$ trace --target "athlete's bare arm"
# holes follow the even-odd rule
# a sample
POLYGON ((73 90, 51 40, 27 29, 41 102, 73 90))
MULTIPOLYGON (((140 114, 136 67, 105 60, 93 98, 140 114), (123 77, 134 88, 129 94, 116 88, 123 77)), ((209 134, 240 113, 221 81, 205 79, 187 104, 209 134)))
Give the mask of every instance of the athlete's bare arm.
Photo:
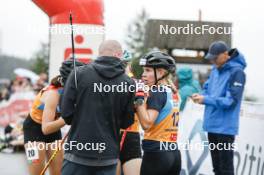
POLYGON ((58 105, 60 96, 59 95, 57 91, 58 90, 50 90, 43 93, 43 101, 45 104, 42 121, 42 131, 45 135, 53 133, 57 131, 62 127, 66 124, 65 123, 63 119, 61 117, 57 119, 55 118, 57 105, 58 105))
POLYGON ((142 105, 140 105, 136 107, 137 112, 140 123, 143 129, 146 130, 150 128, 154 123, 158 116, 159 112, 157 110, 151 109, 146 109, 146 104, 142 105))

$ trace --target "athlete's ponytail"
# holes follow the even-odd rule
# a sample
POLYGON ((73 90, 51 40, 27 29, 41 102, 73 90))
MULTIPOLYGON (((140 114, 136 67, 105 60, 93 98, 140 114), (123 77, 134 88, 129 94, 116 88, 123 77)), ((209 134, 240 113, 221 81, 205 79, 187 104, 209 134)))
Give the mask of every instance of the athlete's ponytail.
POLYGON ((57 76, 52 79, 50 84, 53 86, 58 87, 62 87, 63 85, 62 81, 62 77, 63 76, 59 75, 57 76))
POLYGON ((165 78, 167 82, 173 93, 177 93, 177 89, 172 80, 172 75, 170 74, 165 78))

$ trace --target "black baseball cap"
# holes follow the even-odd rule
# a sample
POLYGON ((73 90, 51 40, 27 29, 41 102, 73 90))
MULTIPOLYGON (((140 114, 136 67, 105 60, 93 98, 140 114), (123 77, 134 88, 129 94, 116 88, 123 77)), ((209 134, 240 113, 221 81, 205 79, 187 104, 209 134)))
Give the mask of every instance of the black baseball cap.
POLYGON ((205 55, 205 59, 210 60, 216 59, 218 55, 227 51, 229 51, 229 47, 227 45, 224 41, 217 41, 215 42, 214 42, 210 45, 209 50, 206 56, 205 55))

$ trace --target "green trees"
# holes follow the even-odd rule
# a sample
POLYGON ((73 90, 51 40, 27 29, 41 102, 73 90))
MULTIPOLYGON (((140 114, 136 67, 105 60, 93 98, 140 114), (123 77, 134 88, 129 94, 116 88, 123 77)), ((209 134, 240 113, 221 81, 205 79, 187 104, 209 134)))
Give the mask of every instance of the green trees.
POLYGON ((131 53, 133 58, 131 68, 132 66, 132 70, 136 78, 140 78, 140 77, 142 73, 142 67, 139 66, 139 60, 142 55, 147 52, 147 48, 144 47, 145 36, 146 26, 149 16, 145 10, 146 9, 142 9, 142 11, 136 17, 128 27, 127 32, 127 36, 125 40, 125 42, 128 48, 131 53))
POLYGON ((36 73, 38 74, 43 73, 47 73, 48 75, 49 63, 49 45, 45 43, 41 43, 40 49, 34 54, 31 60, 32 62, 31 70, 36 73))

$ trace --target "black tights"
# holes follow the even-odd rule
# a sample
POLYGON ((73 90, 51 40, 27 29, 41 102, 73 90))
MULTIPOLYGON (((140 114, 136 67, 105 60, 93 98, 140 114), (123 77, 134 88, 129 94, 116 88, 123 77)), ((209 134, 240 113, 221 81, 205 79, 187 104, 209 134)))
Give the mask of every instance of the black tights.
POLYGON ((160 152, 145 152, 143 157, 140 174, 143 175, 179 175, 181 170, 181 155, 179 150, 174 150, 176 151, 160 152))

